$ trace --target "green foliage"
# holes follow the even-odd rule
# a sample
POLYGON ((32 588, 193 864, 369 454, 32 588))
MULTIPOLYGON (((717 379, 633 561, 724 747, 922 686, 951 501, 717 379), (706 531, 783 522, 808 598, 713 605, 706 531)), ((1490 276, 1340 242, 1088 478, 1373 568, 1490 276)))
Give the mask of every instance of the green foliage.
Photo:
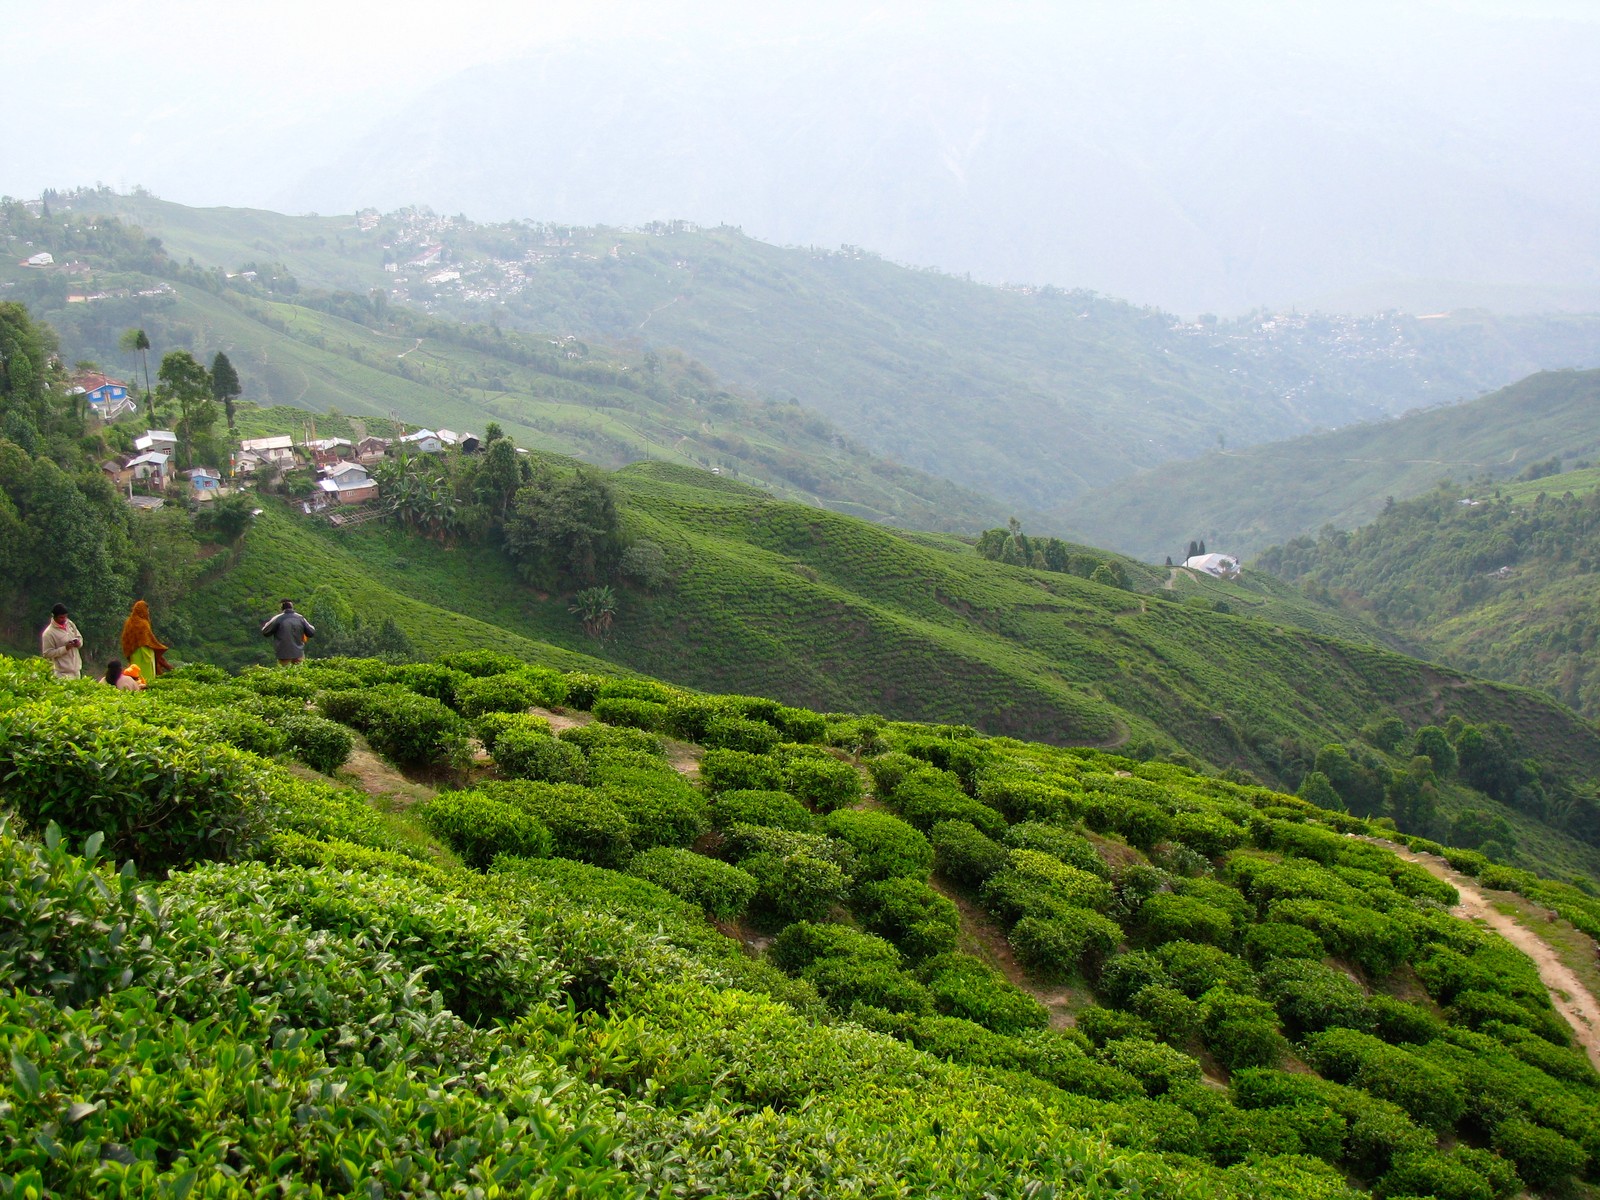
POLYGON ((865 928, 893 942, 911 961, 918 961, 955 950, 960 924, 959 912, 954 904, 920 879, 896 876, 858 885, 853 894, 852 907, 865 928))
POLYGON ((933 848, 925 837, 914 828, 889 814, 873 811, 840 810, 830 813, 820 824, 820 830, 852 847, 856 864, 855 877, 863 882, 903 877, 920 880, 926 877, 933 863, 933 848))
POLYGON ((455 851, 467 865, 481 869, 486 867, 500 854, 545 858, 552 852, 553 841, 550 831, 533 816, 518 806, 498 801, 477 792, 443 792, 418 807, 418 815, 425 825, 455 851))
POLYGON ((935 823, 927 835, 934 850, 937 870, 957 883, 975 889, 1006 866, 1009 860, 1006 849, 966 821, 954 820, 935 823))
POLYGON ((603 696, 596 699, 591 709, 596 719, 611 725, 649 731, 662 731, 668 726, 668 705, 645 700, 622 697, 603 696))
POLYGON ((712 917, 729 920, 743 912, 755 895, 759 886, 755 877, 740 868, 681 849, 659 846, 633 856, 627 868, 630 873, 655 883, 683 899, 700 906, 712 917))
POLYGON ((1047 1028, 1049 1013, 1037 1000, 1014 986, 997 971, 975 958, 959 953, 941 954, 923 963, 919 972, 939 1012, 971 1021, 997 1033, 1018 1034, 1030 1030, 1047 1028))
POLYGON ((1139 911, 1140 923, 1150 939, 1157 944, 1173 941, 1195 942, 1227 947, 1233 944, 1235 931, 1232 917, 1229 913, 1193 897, 1164 893, 1153 896, 1142 905, 1139 911))
POLYGON ((1543 1190, 1552 1187, 1583 1170, 1587 1157, 1584 1148, 1555 1131, 1541 1127, 1528 1120, 1512 1119, 1502 1123, 1495 1129, 1495 1150, 1516 1164, 1517 1172, 1530 1187, 1543 1190))
POLYGON ((863 795, 860 776, 851 765, 829 757, 795 758, 784 768, 784 789, 820 813, 828 813, 857 804, 863 795))
POLYGON ((1110 870, 1104 860, 1087 839, 1063 827, 1035 821, 1029 821, 1011 826, 1006 835, 1006 844, 1013 848, 1043 852, 1076 869, 1105 877, 1109 876, 1110 870))
POLYGON ((1451 1128, 1465 1111, 1466 1096, 1455 1074, 1404 1049, 1387 1045, 1371 1035, 1347 1029, 1335 1029, 1314 1035, 1305 1042, 1306 1057, 1323 1074, 1339 1082, 1349 1082, 1378 1097, 1395 1103, 1420 1123, 1441 1131, 1451 1128))
POLYGON ((1085 960, 1094 961, 1111 952, 1123 938, 1121 928, 1103 915, 1082 909, 1065 909, 1048 918, 1025 916, 1012 928, 1009 940, 1020 961, 1050 978, 1062 979, 1070 976, 1085 960))
POLYGON ((454 705, 462 715, 470 719, 491 712, 525 713, 533 707, 544 703, 544 691, 536 682, 515 671, 472 678, 457 683, 454 688, 454 705))
POLYGON ((309 713, 287 716, 278 725, 287 746, 296 758, 324 774, 331 774, 347 761, 353 748, 353 739, 348 729, 341 725, 309 713))
MULTIPOLYGON (((318 705, 324 717, 353 726, 363 732, 374 749, 402 766, 461 763, 467 756, 465 722, 441 702, 395 685, 381 685, 358 689, 336 689, 318 694, 318 705)), ((259 672, 259 676, 294 674, 289 672, 259 672)))
POLYGON ((472 729, 486 752, 492 756, 501 734, 514 729, 543 734, 550 734, 550 724, 547 719, 527 713, 490 711, 483 714, 472 723, 472 729))
POLYGON ((777 747, 781 736, 779 731, 764 722, 727 714, 712 717, 706 724, 704 733, 700 740, 707 746, 755 755, 766 755, 777 747))
POLYGON ((783 782, 782 770, 776 760, 768 756, 727 749, 707 750, 701 762, 701 776, 710 792, 765 790, 781 790, 783 782))
POLYGON ((103 834, 107 851, 115 857, 133 859, 144 870, 153 871, 239 853, 261 834, 267 814, 267 795, 258 763, 237 751, 195 740, 178 730, 153 727, 130 716, 105 698, 71 708, 35 702, 0 711, 0 779, 4 779, 6 802, 19 817, 37 829, 56 822, 66 839, 80 841, 95 833, 103 834))
POLYGON ((762 825, 803 832, 811 830, 815 820, 812 813, 791 796, 784 792, 763 790, 731 790, 717 793, 710 809, 711 820, 718 829, 727 829, 738 824, 762 825))
POLYGON ((497 767, 509 778, 568 784, 587 782, 588 766, 582 750, 538 729, 522 725, 514 725, 504 729, 495 737, 491 754, 497 767))
POLYGON ((591 756, 597 751, 620 750, 642 753, 658 757, 665 757, 665 748, 661 738, 641 729, 611 726, 601 722, 595 722, 587 725, 574 726, 561 730, 557 736, 563 741, 578 747, 591 756))
POLYGON ((1137 1038, 1125 1038, 1108 1041, 1101 1049, 1100 1056, 1102 1061, 1134 1077, 1151 1097, 1161 1096, 1180 1086, 1198 1082, 1200 1078, 1199 1064, 1191 1057, 1161 1043, 1137 1038))
POLYGON ((615 804, 586 789, 570 784, 517 780, 483 783, 477 790, 486 797, 521 809, 539 820, 553 836, 553 853, 602 866, 620 866, 632 857, 632 838, 629 822, 615 804))

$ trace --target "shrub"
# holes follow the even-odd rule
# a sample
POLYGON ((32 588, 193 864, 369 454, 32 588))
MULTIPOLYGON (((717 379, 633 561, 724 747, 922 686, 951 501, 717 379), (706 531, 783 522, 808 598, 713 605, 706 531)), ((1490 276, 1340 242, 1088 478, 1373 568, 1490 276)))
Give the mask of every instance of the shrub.
POLYGON ((532 681, 517 673, 506 673, 467 679, 455 688, 455 705, 466 718, 475 718, 489 712, 503 712, 524 713, 542 702, 543 690, 532 681))
POLYGON ((673 772, 665 771, 654 777, 639 771, 638 778, 631 782, 607 784, 599 789, 599 794, 616 805, 629 821, 634 846, 641 851, 659 846, 686 847, 694 843, 709 827, 707 805, 703 796, 673 772))
POLYGON ((498 801, 476 792, 443 792, 418 806, 417 813, 425 825, 455 851, 468 866, 485 869, 499 854, 536 858, 549 856, 553 846, 553 839, 548 829, 532 815, 517 806, 498 801))
POLYGON ((1156 1032, 1143 1018, 1129 1012, 1125 1012, 1096 1005, 1092 1005, 1078 1012, 1076 1029, 1097 1046, 1102 1046, 1111 1041, 1126 1038, 1141 1038, 1147 1040, 1159 1040, 1156 1032))
POLYGON ((855 1005, 865 1005, 895 1013, 923 1014, 931 1010, 931 1000, 925 988, 902 970, 881 962, 863 962, 842 958, 824 958, 805 970, 802 977, 812 984, 837 1012, 848 1013, 855 1005))
POLYGON ((1389 975, 1411 956, 1415 946, 1406 925, 1388 915, 1355 905, 1304 899, 1276 900, 1270 905, 1268 915, 1271 920, 1293 923, 1312 929, 1333 954, 1354 962, 1372 977, 1379 978, 1389 975))
POLYGON ((452 707, 456 707, 456 690, 473 677, 465 672, 435 663, 407 663, 388 668, 384 676, 385 681, 397 684, 419 694, 435 699, 452 707))
POLYGON ((1530 1187, 1541 1190, 1548 1189, 1582 1170, 1587 1158, 1584 1148, 1553 1130, 1541 1127, 1525 1119, 1515 1118, 1501 1123, 1494 1132, 1494 1147, 1501 1155, 1515 1163, 1517 1172, 1530 1187))
POLYGON ((335 722, 310 714, 301 714, 284 719, 279 726, 287 746, 296 758, 319 772, 330 775, 347 761, 353 748, 353 737, 347 728, 335 722))
POLYGON ((591 710, 596 719, 609 725, 649 731, 658 731, 666 728, 668 713, 667 705, 647 700, 606 696, 595 700, 591 710))
POLYGON ((1115 1006, 1126 1006, 1135 994, 1149 986, 1170 986, 1171 978, 1166 969, 1154 955, 1146 951, 1132 951, 1109 958, 1100 969, 1096 992, 1115 1006))
POLYGON ((824 716, 808 710, 781 706, 768 720, 777 727, 784 741, 794 743, 818 743, 823 741, 827 730, 827 722, 824 716))
POLYGON ((514 729, 550 734, 550 725, 548 719, 528 713, 490 711, 479 716, 472 724, 473 731, 485 750, 492 757, 499 738, 504 732, 514 729))
MULTIPOLYGON (((1034 776, 992 770, 986 772, 978 779, 975 791, 976 799, 1000 812, 1013 822, 1070 821, 1080 809, 1079 794, 1034 776)), ((1049 850, 1047 846, 1029 846, 1033 848, 1049 850)))
POLYGON ((1005 844, 1014 849, 1024 849, 1043 852, 1077 869, 1107 878, 1111 870, 1090 842, 1080 835, 1059 826, 1035 821, 1028 821, 1011 827, 1006 833, 1005 844))
POLYGON ((1164 893, 1151 896, 1139 910, 1139 920, 1153 942, 1158 943, 1179 940, 1225 946, 1232 944, 1234 928, 1232 918, 1228 913, 1192 897, 1164 893))
POLYGON ((733 749, 713 749, 706 752, 701 763, 701 776, 710 792, 716 793, 737 790, 782 790, 782 772, 776 760, 766 755, 749 753, 733 749))
POLYGON ((1209 858, 1216 858, 1245 843, 1247 835, 1243 827, 1214 812, 1208 811, 1177 812, 1172 818, 1171 836, 1209 858))
POLYGON ((659 758, 665 758, 665 747, 660 737, 645 730, 610 725, 597 721, 585 725, 568 727, 555 735, 564 742, 577 746, 589 755, 602 750, 623 750, 650 755, 659 758))
POLYGON ((363 729, 372 748, 402 766, 462 763, 467 757, 465 727, 459 716, 438 701, 399 689, 393 693, 374 687, 362 714, 363 729))
POLYGON ((1496 1200, 1496 1193, 1482 1174, 1453 1156, 1430 1149, 1401 1156, 1378 1183, 1376 1190, 1389 1197, 1425 1196, 1437 1200, 1496 1200))
POLYGON ((435 659, 436 665, 462 672, 474 678, 508 674, 519 670, 525 665, 522 660, 511 654, 487 649, 446 652, 435 659))
POLYGON ((1374 1033, 1390 1044, 1407 1043, 1424 1044, 1433 1040, 1441 1033, 1444 1027, 1439 1018, 1421 1005, 1407 1002, 1386 995, 1378 994, 1368 998, 1367 1006, 1372 1016, 1374 1033))
POLYGON ((657 884, 683 899, 700 906, 712 917, 728 920, 742 913, 758 891, 758 883, 754 877, 740 868, 682 849, 658 847, 635 855, 628 867, 628 872, 657 884))
POLYGON ((705 732, 701 740, 706 746, 760 755, 768 754, 778 745, 780 738, 778 731, 766 723, 730 715, 719 715, 712 718, 706 723, 705 732))
POLYGON ((878 880, 901 876, 925 879, 933 863, 933 848, 922 834, 906 823, 886 813, 871 811, 840 810, 832 813, 822 821, 820 827, 826 834, 847 844, 854 850, 857 867, 855 874, 858 880, 878 880))
POLYGON ((1130 1075, 1142 1085, 1147 1095, 1154 1097, 1162 1095, 1180 1086, 1199 1082, 1201 1077, 1199 1063, 1194 1059, 1162 1043, 1138 1038, 1125 1038, 1108 1041, 1100 1050, 1100 1060, 1130 1075))
POLYGON ((1343 1082, 1348 1081, 1380 1098, 1397 1104, 1419 1122, 1440 1131, 1449 1130, 1465 1111, 1465 1095, 1459 1078, 1452 1072, 1403 1049, 1387 1045, 1371 1035, 1343 1028, 1312 1035, 1305 1044, 1307 1059, 1325 1075, 1343 1082))
POLYGON ((899 952, 885 940, 841 925, 801 921, 790 925, 775 937, 768 949, 768 956, 774 964, 787 973, 797 974, 824 958, 843 958, 862 963, 879 962, 898 967, 901 961, 899 952))
POLYGON ((1112 895, 1110 885, 1098 876, 1069 865, 1050 854, 1035 850, 1014 849, 1009 852, 1009 869, 1019 875, 1046 884, 1067 903, 1085 908, 1102 909, 1109 905, 1112 895))
POLYGON ((835 864, 800 851, 785 855, 763 851, 741 860, 740 866, 758 881, 758 889, 755 902, 767 917, 782 923, 824 919, 834 904, 841 902, 850 878, 835 864))
POLYGON ((862 884, 856 888, 851 905, 866 929, 891 941, 915 962, 955 949, 960 922, 957 906, 919 879, 896 877, 862 884))
POLYGON ((580 710, 589 710, 604 688, 613 681, 608 678, 588 673, 570 672, 563 675, 568 692, 566 703, 569 707, 580 710))
POLYGON ((633 856, 628 819, 609 800, 589 790, 572 785, 517 780, 483 783, 478 790, 486 796, 518 807, 538 818, 549 830, 553 838, 553 853, 602 866, 619 866, 633 856))
POLYGON ((1007 851, 967 821, 946 821, 933 825, 928 836, 934 851, 936 869, 954 882, 969 887, 978 887, 992 875, 1004 868, 1008 862, 1007 851))
POLYGON ((1217 986, 1200 997, 1199 1015, 1206 1046, 1230 1070, 1246 1067, 1270 1066, 1277 1062, 1285 1048, 1271 1004, 1217 986))
POLYGON ((512 778, 558 783, 580 784, 587 780, 587 762, 581 750, 535 728, 514 725, 501 732, 495 741, 492 758, 502 773, 512 778))
POLYGON ((1292 1037, 1336 1026, 1369 1030, 1373 1023, 1372 1011, 1363 989, 1340 971, 1308 959, 1284 959, 1268 964, 1260 974, 1263 993, 1272 1000, 1292 1037))
POLYGON ((1014 986, 997 971, 969 955, 950 952, 927 961, 921 966, 921 974, 937 1009, 944 1014, 970 1020, 996 1033, 1017 1034, 1032 1029, 1045 1029, 1049 1023, 1049 1012, 1034 998, 1014 986))
POLYGON ((1147 1022, 1159 1033, 1161 1040, 1174 1044, 1183 1043, 1193 1032, 1199 1020, 1198 1004, 1174 988, 1153 983, 1136 992, 1129 1003, 1132 1011, 1147 1022))
POLYGON ((1255 975, 1244 962, 1235 956, 1213 946, 1184 941, 1173 941, 1160 946, 1153 952, 1168 973, 1174 985, 1192 998, 1197 998, 1214 987, 1221 986, 1241 994, 1253 994, 1256 986, 1255 975))
POLYGON ((940 822, 958 820, 968 822, 987 835, 995 838, 1002 837, 1008 824, 1001 814, 966 795, 949 774, 924 768, 904 778, 894 792, 890 804, 909 822, 925 832, 940 822))
POLYGON ((873 784, 874 793, 880 800, 888 801, 896 789, 907 776, 921 767, 920 761, 909 755, 899 752, 890 752, 871 759, 866 765, 873 784))
POLYGON ((1310 929, 1275 921, 1251 926, 1247 931, 1245 939, 1245 952, 1250 961, 1258 966, 1273 960, 1291 958, 1320 960, 1325 952, 1321 939, 1310 929))
POLYGON ((738 823, 759 825, 798 831, 810 831, 815 821, 810 811, 788 794, 778 791, 734 790, 718 793, 710 810, 712 823, 719 829, 727 829, 738 823))
POLYGON ((791 761, 784 770, 784 788, 820 813, 828 813, 854 805, 862 799, 861 777, 853 766, 828 756, 816 758, 802 758, 791 761))
POLYGON ((118 859, 132 858, 144 871, 159 871, 203 859, 228 857, 244 850, 265 830, 266 794, 259 761, 229 747, 205 744, 178 730, 159 728, 134 719, 119 708, 58 708, 35 702, 0 712, 0 772, 6 803, 34 829, 56 822, 66 840, 80 843, 92 833, 104 832, 106 853, 118 859))
POLYGON ((1121 940, 1122 929, 1106 917, 1086 909, 1068 909, 1051 918, 1023 917, 1012 929, 1009 940, 1020 961, 1050 978, 1065 979, 1085 960, 1095 960, 1111 952, 1121 940))

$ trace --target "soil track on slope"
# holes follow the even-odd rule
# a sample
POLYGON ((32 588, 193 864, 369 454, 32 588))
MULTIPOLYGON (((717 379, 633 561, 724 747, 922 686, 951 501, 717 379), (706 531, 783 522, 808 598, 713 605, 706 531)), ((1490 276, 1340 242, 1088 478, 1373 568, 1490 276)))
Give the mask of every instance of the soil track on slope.
POLYGON ((1533 961, 1557 1011, 1565 1018, 1596 1069, 1600 1071, 1600 1003, 1549 945, 1531 929, 1496 909, 1470 878, 1451 869, 1445 861, 1437 856, 1414 852, 1387 842, 1378 842, 1404 859, 1420 865, 1457 889, 1462 902, 1451 911, 1453 915, 1482 922, 1514 945, 1533 961))

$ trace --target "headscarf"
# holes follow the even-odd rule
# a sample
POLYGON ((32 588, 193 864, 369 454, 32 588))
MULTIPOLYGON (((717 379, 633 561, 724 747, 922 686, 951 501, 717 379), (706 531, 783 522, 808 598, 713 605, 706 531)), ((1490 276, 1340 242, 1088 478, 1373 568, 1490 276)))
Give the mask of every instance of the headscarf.
POLYGON ((131 660, 138 649, 147 647, 156 652, 164 651, 168 647, 157 640, 153 633, 147 603, 142 599, 135 602, 129 616, 125 621, 121 634, 121 644, 125 658, 131 660))
POLYGON ((122 669, 122 674, 139 681, 143 682, 142 673, 141 669, 135 664, 130 664, 122 669))

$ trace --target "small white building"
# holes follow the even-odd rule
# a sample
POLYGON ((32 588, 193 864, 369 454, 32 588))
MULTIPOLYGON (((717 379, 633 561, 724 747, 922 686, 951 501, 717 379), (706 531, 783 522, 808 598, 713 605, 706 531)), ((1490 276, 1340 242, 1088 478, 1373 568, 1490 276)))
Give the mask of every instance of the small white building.
POLYGON ((422 453, 434 454, 442 452, 444 444, 439 434, 426 428, 400 438, 401 445, 407 449, 422 453))
POLYGON ((1240 562, 1235 556, 1216 553, 1209 553, 1188 558, 1184 561, 1183 566, 1188 569, 1200 571, 1218 578, 1227 579, 1237 579, 1241 572, 1240 562))
POLYGON ((134 448, 141 453, 156 452, 172 455, 176 452, 178 436, 172 431, 150 429, 134 441, 134 448))
POLYGON ((253 455, 258 462, 270 463, 286 470, 291 469, 297 464, 292 439, 288 434, 279 436, 242 440, 240 444, 240 461, 247 455, 253 455))
POLYGON ((141 481, 153 480, 159 484, 165 482, 168 474, 169 454, 155 451, 148 451, 129 460, 126 467, 134 480, 141 481))

